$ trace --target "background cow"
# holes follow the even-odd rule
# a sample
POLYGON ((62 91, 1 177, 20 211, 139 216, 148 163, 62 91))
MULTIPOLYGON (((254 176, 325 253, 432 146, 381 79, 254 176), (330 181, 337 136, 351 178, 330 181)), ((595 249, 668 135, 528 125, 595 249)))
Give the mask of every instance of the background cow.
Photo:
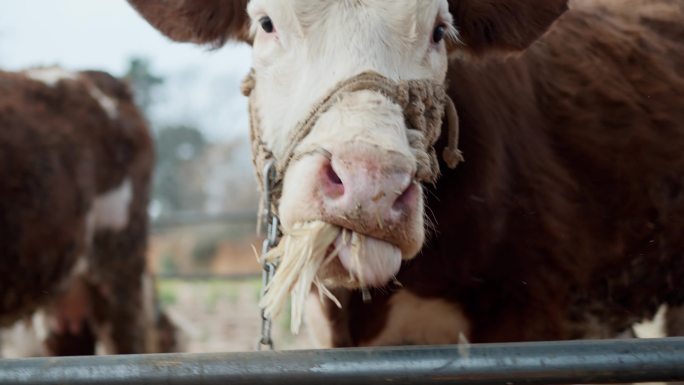
MULTIPOLYGON (((462 335, 475 342, 603 337, 616 336, 644 317, 650 317, 661 303, 684 303, 684 107, 684 4, 678 0, 575 1, 558 0, 360 1, 168 1, 130 0, 142 15, 173 40, 220 45, 230 38, 250 42, 254 49, 254 74, 250 81, 253 129, 259 131, 255 148, 265 147, 277 158, 292 159, 284 173, 278 210, 285 236, 294 232, 300 223, 323 221, 367 238, 368 251, 355 267, 349 261, 347 246, 337 238, 332 246, 341 257, 328 265, 321 280, 334 289, 342 310, 327 302, 320 311, 309 311, 323 346, 456 343, 462 335), (467 161, 454 170, 441 163, 441 176, 434 185, 418 185, 421 155, 407 137, 407 122, 398 104, 384 93, 365 90, 343 93, 320 115, 292 152, 288 149, 299 125, 335 86, 367 70, 393 82, 415 79, 446 83, 460 117, 460 147, 467 161), (371 291, 371 300, 364 301, 357 290, 359 281, 381 286, 395 275, 402 259, 397 283, 371 291)), ((435 146, 439 154, 450 139, 444 133, 435 146)))
POLYGON ((147 205, 153 161, 153 146, 148 129, 125 84, 102 72, 67 72, 58 68, 45 68, 16 73, 0 71, 0 228, 0 326, 7 326, 24 319, 14 327, 36 334, 45 345, 45 353, 57 355, 94 354, 96 340, 102 343, 107 353, 139 353, 173 350, 173 327, 157 309, 153 282, 146 272, 147 205))

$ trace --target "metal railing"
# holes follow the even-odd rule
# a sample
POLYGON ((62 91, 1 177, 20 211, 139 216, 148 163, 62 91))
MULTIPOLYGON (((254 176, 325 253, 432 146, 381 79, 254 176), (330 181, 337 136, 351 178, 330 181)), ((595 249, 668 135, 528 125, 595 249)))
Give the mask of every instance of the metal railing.
POLYGON ((0 360, 0 384, 32 384, 37 385, 60 384, 144 384, 148 385, 165 384, 219 384, 242 385, 268 384, 293 385, 321 384, 340 385, 391 384, 400 385, 461 384, 567 384, 643 382, 684 380, 684 338, 645 340, 617 340, 489 344, 422 347, 367 348, 297 351, 212 354, 171 354, 0 360))

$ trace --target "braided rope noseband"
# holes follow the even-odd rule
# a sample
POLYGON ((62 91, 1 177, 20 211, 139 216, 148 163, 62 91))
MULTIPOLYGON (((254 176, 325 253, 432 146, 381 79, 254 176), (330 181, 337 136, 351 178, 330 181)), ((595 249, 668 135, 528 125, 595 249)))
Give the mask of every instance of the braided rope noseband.
MULTIPOLYGON (((275 203, 279 197, 283 177, 298 145, 311 131, 321 115, 334 105, 343 94, 366 90, 380 93, 402 108, 407 128, 407 138, 417 161, 416 179, 421 182, 435 183, 439 175, 439 166, 434 146, 441 134, 442 122, 446 114, 448 132, 448 143, 442 154, 443 159, 449 168, 454 168, 465 159, 458 148, 459 130, 459 122, 455 106, 442 85, 430 80, 412 80, 395 82, 375 72, 364 72, 339 83, 322 99, 315 105, 306 118, 299 123, 290 136, 286 149, 282 157, 277 159, 262 139, 262 134, 255 108, 255 103, 252 92, 256 84, 253 69, 242 82, 242 93, 249 98, 250 132, 253 160, 260 184, 262 184, 264 166, 271 161, 275 161, 276 176, 274 183, 275 203)), ((262 193, 265 186, 260 186, 262 193)))

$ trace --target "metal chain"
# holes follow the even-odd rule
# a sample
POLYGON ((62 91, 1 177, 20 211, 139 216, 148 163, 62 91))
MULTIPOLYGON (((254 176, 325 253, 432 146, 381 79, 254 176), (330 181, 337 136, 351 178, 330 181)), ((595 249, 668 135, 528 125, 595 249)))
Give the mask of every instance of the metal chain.
MULTIPOLYGON (((274 161, 269 161, 264 168, 263 179, 262 212, 262 221, 263 227, 261 230, 266 236, 262 246, 261 259, 262 257, 262 283, 261 296, 263 297, 267 290, 267 288, 275 273, 277 265, 266 260, 266 255, 271 249, 277 245, 280 236, 279 231, 279 221, 272 209, 272 198, 273 186, 276 179, 276 169, 274 161)), ((264 308, 261 311, 261 335, 257 343, 257 350, 262 350, 266 347, 270 350, 274 350, 274 344, 271 336, 272 326, 272 322, 271 318, 267 316, 264 308)))

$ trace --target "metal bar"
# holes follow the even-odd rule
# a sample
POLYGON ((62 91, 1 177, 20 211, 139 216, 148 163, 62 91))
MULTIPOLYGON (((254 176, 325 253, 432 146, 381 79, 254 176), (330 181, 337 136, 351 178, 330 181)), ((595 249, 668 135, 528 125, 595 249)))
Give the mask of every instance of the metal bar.
POLYGON ((341 385, 388 384, 415 385, 446 384, 528 384, 603 383, 659 381, 684 381, 684 338, 646 340, 617 340, 464 345, 452 346, 342 349, 278 352, 229 353, 223 354, 171 354, 0 360, 0 384, 32 384, 37 385, 60 384, 149 384, 220 384, 241 385, 270 384, 288 385, 327 384, 341 385))

